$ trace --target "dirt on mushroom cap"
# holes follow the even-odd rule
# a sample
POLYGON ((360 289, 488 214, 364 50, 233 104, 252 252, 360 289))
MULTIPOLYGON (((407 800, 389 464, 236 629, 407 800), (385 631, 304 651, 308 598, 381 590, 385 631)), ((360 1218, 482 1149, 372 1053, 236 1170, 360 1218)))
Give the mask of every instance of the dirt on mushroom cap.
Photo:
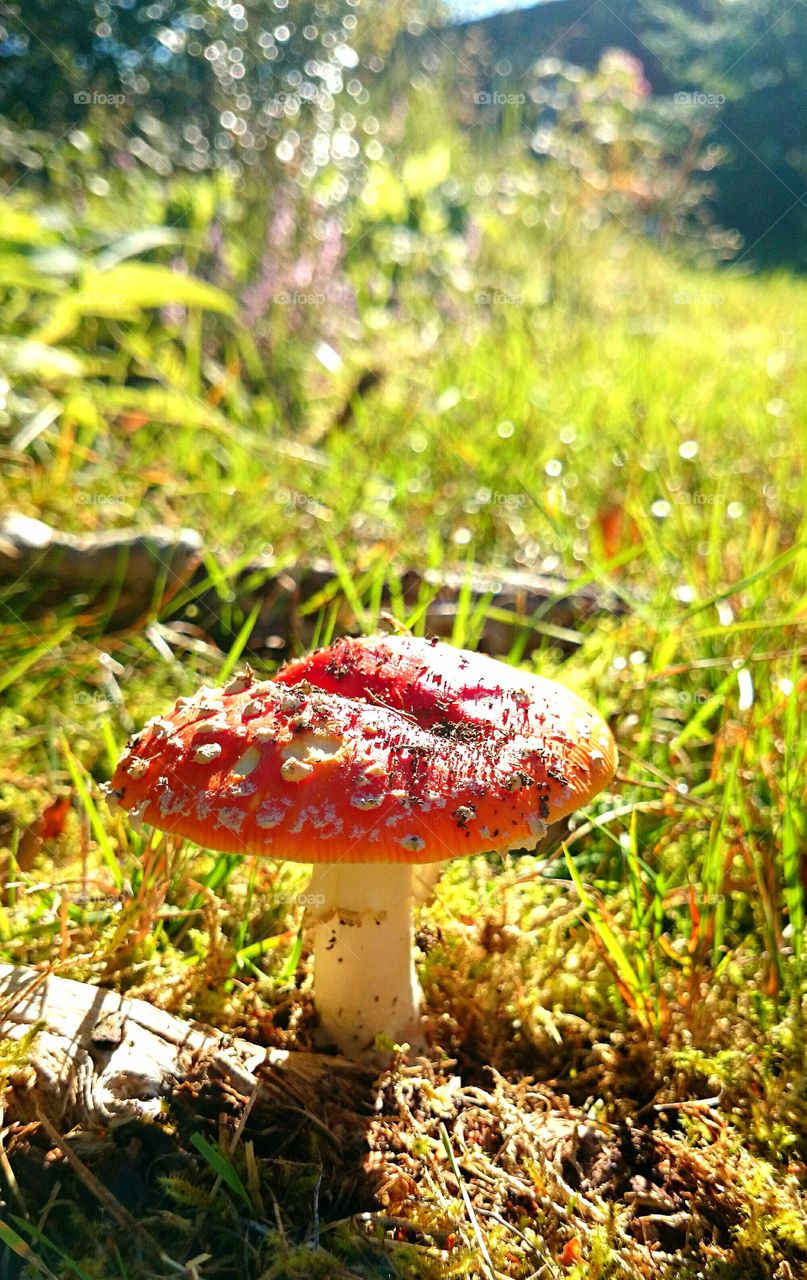
POLYGON ((249 852, 308 862, 325 861, 426 863, 503 847, 532 847, 547 827, 596 794, 612 777, 616 760, 613 739, 597 713, 564 687, 446 645, 392 637, 371 641, 342 641, 282 670, 276 679, 257 683, 249 672, 235 678, 222 690, 203 689, 192 699, 180 699, 170 716, 152 721, 129 746, 112 779, 113 797, 140 820, 224 852, 249 852))

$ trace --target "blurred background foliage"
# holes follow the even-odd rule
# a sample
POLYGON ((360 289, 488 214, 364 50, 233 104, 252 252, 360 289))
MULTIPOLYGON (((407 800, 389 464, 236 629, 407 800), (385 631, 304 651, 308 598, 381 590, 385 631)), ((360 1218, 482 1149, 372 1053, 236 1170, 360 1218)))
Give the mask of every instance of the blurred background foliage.
MULTIPOLYGON (((659 198, 658 185, 685 187, 680 197, 717 225, 740 231, 730 245, 753 261, 803 264, 803 222, 807 180, 805 30, 803 7, 783 0, 629 0, 616 11, 601 0, 561 0, 446 28, 451 11, 423 0, 386 5, 377 0, 189 4, 179 0, 85 0, 69 5, 31 0, 5 6, 0 18, 0 161, 9 183, 26 173, 82 185, 93 162, 124 173, 134 166, 161 176, 217 168, 263 190, 282 175, 317 199, 338 204, 378 157, 377 120, 396 99, 402 111, 407 70, 416 63, 430 84, 442 79, 446 109, 464 129, 503 134, 542 155, 558 111, 579 142, 606 148, 638 200, 659 198), (623 50, 621 72, 608 50, 623 50), (584 71, 594 76, 594 85, 579 83, 584 71), (709 181, 690 184, 689 178, 706 173, 709 181)), ((94 183, 103 195, 107 172, 94 183)))
POLYGON ((107 157, 121 166, 136 160, 164 176, 177 167, 197 171, 212 165, 235 172, 256 164, 267 149, 304 179, 311 180, 329 163, 339 169, 357 155, 354 110, 368 103, 368 87, 384 66, 384 57, 398 29, 398 16, 380 3, 350 4, 295 1, 292 13, 282 0, 260 5, 180 3, 162 0, 148 5, 127 0, 83 0, 69 7, 39 0, 9 10, 3 47, 5 71, 0 109, 16 126, 63 137, 66 124, 83 125, 107 157))
POLYGON ((413 3, 238 3, 200 4, 98 0, 68 6, 35 0, 0 14, 0 175, 5 192, 1 219, 6 435, 40 450, 64 403, 71 431, 90 432, 111 412, 160 414, 170 423, 191 411, 208 423, 220 410, 268 424, 279 417, 316 435, 319 395, 308 353, 320 349, 319 371, 328 373, 336 333, 362 345, 361 368, 345 362, 340 395, 380 382, 372 350, 392 320, 404 342, 406 316, 441 325, 472 303, 495 308, 510 296, 546 306, 561 293, 580 303, 589 286, 581 269, 594 238, 635 236, 699 267, 731 261, 736 269, 787 256, 798 265, 804 239, 791 234, 804 209, 795 192, 805 173, 800 138, 804 9, 770 0, 629 6, 618 20, 597 2, 582 14, 567 0, 469 25, 445 26, 446 11, 413 3), (535 268, 524 276, 522 245, 528 241, 535 268), (763 172, 764 182, 748 179, 748 155, 763 172), (791 207, 776 213, 783 190, 791 207))
POLYGON ((804 130, 807 105, 805 18, 803 6, 779 0, 629 0, 616 6, 601 0, 559 0, 468 24, 467 33, 494 78, 498 70, 520 79, 534 62, 536 47, 554 57, 593 71, 606 48, 620 48, 640 61, 652 95, 675 108, 673 116, 703 130, 711 151, 721 160, 711 175, 708 205, 716 224, 738 229, 743 241, 741 256, 751 263, 805 267, 805 198, 807 194, 807 141, 804 130))

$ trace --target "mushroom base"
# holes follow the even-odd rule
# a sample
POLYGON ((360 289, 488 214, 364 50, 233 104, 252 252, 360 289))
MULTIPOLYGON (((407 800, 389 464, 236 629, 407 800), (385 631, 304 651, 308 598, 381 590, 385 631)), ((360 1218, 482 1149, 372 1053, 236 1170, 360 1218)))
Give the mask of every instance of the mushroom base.
POLYGON ((381 1061, 385 1050, 376 1044, 376 1036, 397 1044, 408 1043, 416 1054, 425 1048, 420 1024, 422 995, 414 964, 413 901, 423 895, 417 869, 405 865, 337 864, 316 865, 309 887, 306 921, 313 934, 314 970, 314 996, 320 1019, 320 1043, 334 1044, 350 1058, 381 1061))

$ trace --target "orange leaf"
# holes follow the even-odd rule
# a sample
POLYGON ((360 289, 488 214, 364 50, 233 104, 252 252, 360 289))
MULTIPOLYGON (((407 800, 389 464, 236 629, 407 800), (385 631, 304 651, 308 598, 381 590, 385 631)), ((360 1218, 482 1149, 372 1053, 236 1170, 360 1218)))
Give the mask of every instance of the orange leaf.
POLYGON ((52 801, 44 810, 38 822, 40 826, 40 834, 43 839, 53 839, 63 834, 66 818, 71 808, 71 800, 69 796, 61 796, 52 801))
POLYGON ((582 1258, 583 1252, 582 1243, 578 1237, 573 1237, 565 1245, 559 1259, 561 1265, 568 1267, 572 1266, 582 1258))

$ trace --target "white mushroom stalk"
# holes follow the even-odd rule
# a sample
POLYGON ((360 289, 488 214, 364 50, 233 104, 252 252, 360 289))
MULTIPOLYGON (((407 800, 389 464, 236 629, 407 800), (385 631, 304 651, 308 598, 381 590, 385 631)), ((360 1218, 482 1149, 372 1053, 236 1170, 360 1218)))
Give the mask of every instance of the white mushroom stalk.
POLYGON ((308 891, 307 924, 313 933, 314 977, 322 1043, 336 1044, 345 1055, 364 1060, 374 1054, 379 1033, 386 1044, 408 1044, 414 1053, 422 1052, 421 1009, 422 993, 414 965, 414 901, 422 899, 430 868, 400 865, 326 863, 315 866, 308 891))

